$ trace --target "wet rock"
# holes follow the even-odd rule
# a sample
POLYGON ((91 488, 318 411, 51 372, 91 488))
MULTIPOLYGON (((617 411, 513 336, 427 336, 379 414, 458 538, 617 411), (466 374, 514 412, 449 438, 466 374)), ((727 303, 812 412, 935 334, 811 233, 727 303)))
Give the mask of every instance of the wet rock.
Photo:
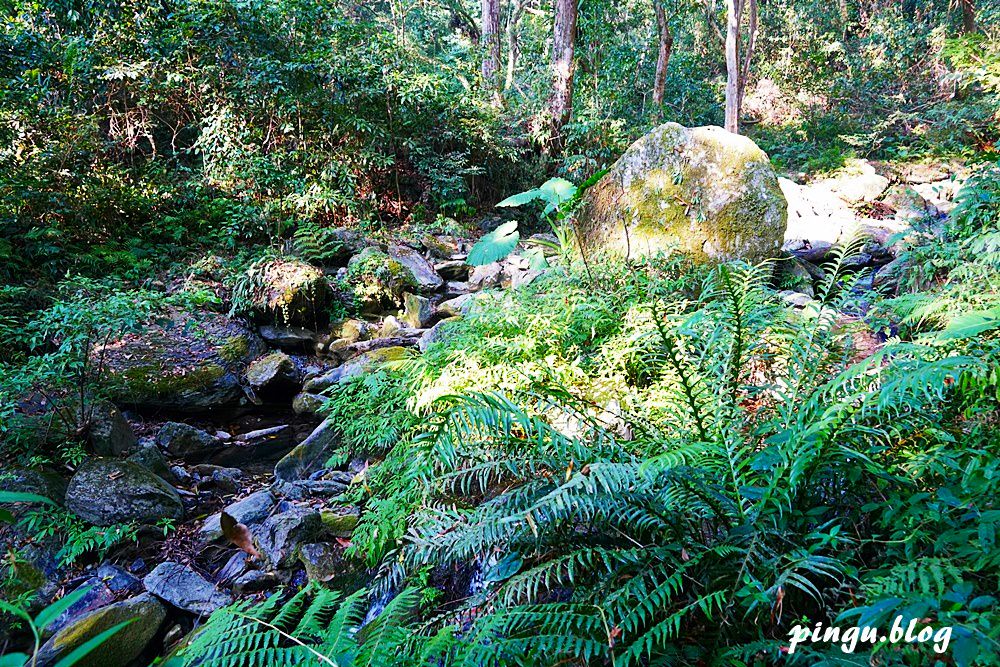
POLYGON ((274 492, 288 500, 305 500, 311 498, 329 498, 339 496, 347 490, 353 478, 352 474, 344 472, 334 472, 330 479, 309 480, 281 481, 275 483, 274 492))
POLYGON ((292 409, 298 415, 316 415, 320 413, 325 403, 326 399, 322 396, 316 394, 303 392, 295 396, 292 402, 292 409))
POLYGON ((297 556, 304 567, 309 580, 319 582, 328 582, 343 572, 345 568, 345 562, 343 556, 344 548, 338 545, 329 543, 313 543, 301 545, 297 556))
POLYGON ((232 597, 223 591, 217 590, 215 586, 189 567, 175 562, 168 561, 160 564, 142 580, 147 591, 177 608, 201 616, 207 615, 232 602, 232 597))
POLYGON ((328 306, 333 302, 333 294, 322 271, 314 266, 298 260, 283 258, 271 260, 250 270, 256 273, 250 280, 252 287, 248 298, 252 313, 258 321, 286 326, 309 327, 328 322, 328 306))
POLYGON ((252 464, 258 464, 264 462, 276 461, 289 452, 295 445, 295 431, 290 425, 279 425, 242 434, 235 437, 230 441, 212 453, 210 460, 214 465, 241 467, 252 464))
POLYGON ((245 376, 248 385, 257 397, 265 401, 280 401, 288 398, 296 392, 300 385, 300 379, 298 370, 293 360, 286 354, 282 352, 274 352, 251 362, 246 371, 245 376))
POLYGON ((465 294, 443 302, 438 305, 438 312, 445 316, 462 316, 468 314, 474 304, 475 298, 475 294, 465 294))
POLYGON ((785 232, 787 204, 767 155, 751 140, 716 127, 685 128, 675 123, 665 123, 632 144, 602 179, 585 192, 577 218, 578 237, 587 253, 599 250, 638 256, 676 248, 696 261, 761 260, 776 256, 785 232))
POLYGON ((783 290, 778 294, 786 304, 798 308, 803 308, 813 302, 815 300, 810 296, 803 293, 790 290, 783 290))
POLYGON ((302 442, 277 463, 274 474, 277 481, 287 482, 304 479, 323 468, 340 441, 339 433, 331 419, 326 419, 302 442))
POLYGON ((38 667, 47 667, 53 665, 76 649, 103 632, 125 621, 132 621, 109 640, 102 644, 76 663, 76 667, 105 667, 131 664, 142 656, 158 633, 166 617, 166 608, 151 595, 143 594, 133 598, 94 610, 70 622, 45 643, 39 652, 37 662, 38 667))
POLYGON ((137 444, 137 438, 131 426, 116 406, 106 401, 99 401, 89 407, 90 417, 87 438, 93 452, 99 456, 118 456, 131 449, 137 444))
POLYGON ((75 590, 89 589, 87 593, 59 616, 46 629, 47 634, 54 634, 83 615, 100 608, 142 592, 142 584, 138 579, 120 567, 110 564, 102 564, 94 575, 75 590))
MULTIPOLYGON (((265 489, 253 493, 243 499, 229 505, 225 508, 226 512, 235 518, 237 522, 251 527, 259 524, 266 520, 274 507, 276 500, 270 490, 265 489)), ((221 538, 223 534, 220 523, 221 513, 217 513, 207 518, 199 532, 199 536, 206 541, 211 541, 221 538)))
POLYGON ((803 241, 799 240, 799 246, 790 250, 796 257, 810 264, 817 266, 823 263, 827 258, 834 247, 832 243, 820 240, 810 241, 803 241))
POLYGON ((217 450, 221 443, 215 436, 205 431, 184 423, 174 422, 166 422, 161 427, 156 436, 156 444, 173 457, 188 458, 204 457, 217 450))
POLYGON ((444 279, 438 274, 433 265, 418 252, 405 246, 394 245, 389 248, 389 256, 405 267, 413 277, 417 290, 421 293, 431 293, 441 288, 444 284, 444 279))
POLYGON ((323 530, 324 534, 334 537, 347 538, 351 537, 359 522, 360 517, 357 508, 348 508, 341 511, 323 511, 320 515, 323 526, 323 530))
POLYGON ((177 492, 160 477, 134 463, 109 459, 92 459, 81 465, 70 481, 66 495, 66 506, 81 518, 95 525, 104 526, 134 521, 146 524, 153 524, 164 518, 179 520, 184 516, 183 506, 177 492))
POLYGON ((103 359, 109 392, 117 404, 143 409, 167 410, 173 413, 202 414, 236 410, 248 401, 239 381, 248 362, 265 351, 263 342, 243 325, 218 314, 174 312, 166 321, 148 324, 140 334, 129 334, 106 345, 96 345, 92 354, 103 359))
POLYGON ((410 293, 404 294, 404 306, 403 321, 411 327, 421 329, 427 327, 430 323, 434 316, 435 312, 434 306, 428 298, 410 293))
POLYGON ((468 280, 471 271, 471 267, 464 261, 460 260, 448 260, 434 265, 434 269, 447 281, 458 281, 463 282, 468 280))
POLYGON ((285 327, 269 325, 261 325, 259 329, 260 336, 270 345, 289 351, 300 351, 310 349, 319 336, 312 330, 298 327, 285 327))
POLYGON ((321 533, 323 524, 319 512, 310 508, 294 506, 289 506, 283 511, 269 517, 255 534, 258 548, 269 564, 275 567, 282 567, 290 564, 294 557, 295 548, 301 543, 312 540, 321 533))

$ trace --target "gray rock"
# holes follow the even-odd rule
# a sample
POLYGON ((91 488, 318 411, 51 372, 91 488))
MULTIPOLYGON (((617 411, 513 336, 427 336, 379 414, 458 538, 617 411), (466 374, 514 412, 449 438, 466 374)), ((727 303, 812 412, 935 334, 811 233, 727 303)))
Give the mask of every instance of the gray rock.
POLYGON ((313 509, 305 507, 290 506, 286 510, 267 518, 255 533, 258 548, 270 564, 275 567, 287 566, 294 558, 296 547, 301 543, 312 540, 322 532, 323 525, 319 512, 313 509))
POLYGON ((305 568, 307 577, 312 581, 327 582, 343 572, 345 565, 343 556, 344 548, 338 545, 329 543, 312 543, 303 545, 299 548, 298 555, 299 560, 305 568))
POLYGON ((217 437, 202 430, 184 423, 168 422, 162 425, 156 436, 156 444, 173 457, 190 458, 204 457, 209 455, 221 445, 217 437))
POLYGON ((470 274, 471 268, 465 261, 459 260, 448 260, 434 265, 434 269, 447 281, 466 281, 470 274))
POLYGON ((311 330, 299 327, 285 327, 269 325, 261 325, 259 329, 260 336, 269 344, 290 351, 308 350, 318 338, 317 334, 311 330))
MULTIPOLYGON (((404 359, 407 353, 405 348, 397 345, 379 348, 357 355, 341 365, 306 381, 303 387, 303 392, 307 393, 318 394, 331 387, 374 370, 384 363, 404 359)), ((396 342, 397 338, 387 339, 396 342)), ((378 339, 368 342, 379 342, 378 339)))
POLYGON ((306 479, 315 472, 321 470, 326 464, 340 440, 339 432, 331 419, 326 419, 302 442, 277 463, 274 474, 277 480, 287 482, 306 479))
POLYGON ((127 461, 138 464, 156 475, 171 483, 178 481, 172 472, 168 462, 158 447, 154 443, 147 441, 140 443, 136 451, 127 458, 127 461))
POLYGON ((274 352, 251 362, 246 371, 245 376, 248 385, 257 397, 266 401, 271 401, 287 399, 297 391, 301 382, 298 370, 293 360, 286 354, 282 352, 274 352))
POLYGON ((351 473, 337 471, 333 474, 332 479, 306 480, 299 480, 288 482, 280 481, 275 483, 274 488, 275 493, 289 500, 303 500, 316 497, 327 498, 339 496, 347 490, 353 478, 351 473))
POLYGON ((648 255, 674 248, 696 261, 761 260, 776 256, 785 234, 788 206, 768 157, 751 139, 714 127, 685 128, 673 122, 657 127, 631 145, 605 176, 585 192, 576 220, 580 242, 587 253, 601 250, 633 256, 648 255))
POLYGON ((786 304, 798 308, 802 308, 815 301, 812 297, 806 294, 789 290, 779 291, 779 295, 786 304))
POLYGON ((135 463, 108 459, 92 459, 80 466, 70 481, 66 496, 66 506, 81 518, 95 525, 104 526, 135 521, 146 524, 155 524, 158 520, 166 518, 180 520, 184 514, 183 506, 177 492, 161 478, 135 463))
POLYGON ((201 616, 207 615, 232 602, 232 596, 220 590, 189 567, 175 562, 167 561, 159 565, 142 580, 147 591, 177 608, 201 616))
POLYGON ((232 440, 213 452, 209 460, 216 465, 241 467, 253 463, 277 461, 291 450, 295 445, 295 433, 291 426, 286 425, 277 426, 250 432, 236 436, 232 440))
POLYGON ((801 247, 791 251, 797 258, 814 265, 818 265, 825 261, 834 247, 832 243, 820 240, 814 241, 801 241, 801 247))
POLYGON ((412 275, 418 290, 423 293, 430 293, 436 291, 444 285, 444 279, 435 271, 434 266, 417 251, 401 245, 392 245, 389 250, 389 256, 404 266, 412 275))
MULTIPOLYGON (((403 328, 403 324, 394 316, 390 315, 384 318, 378 332, 378 337, 387 337, 394 336, 403 328)), ((413 297, 413 295, 407 292, 404 296, 404 309, 406 306, 407 299, 413 297)))
POLYGON ((410 293, 404 294, 404 306, 403 321, 411 327, 421 329, 427 327, 433 318, 435 313, 434 307, 432 303, 428 298, 410 293))
POLYGON ((292 409, 298 415, 315 415, 319 414, 325 403, 326 399, 322 396, 316 394, 303 392, 295 396, 292 402, 292 409))
POLYGON ((187 486, 193 483, 193 478, 187 470, 180 466, 175 465, 170 467, 170 471, 177 483, 182 485, 187 486))
POLYGON ((475 294, 465 294, 443 302, 438 305, 438 312, 445 316, 460 316, 468 314, 473 306, 475 299, 475 294))
POLYGON ((448 332, 446 328, 448 325, 461 319, 460 317, 450 317, 438 322, 424 333, 418 341, 417 347, 421 352, 425 352, 430 346, 438 342, 442 342, 448 338, 448 332))
POLYGON ((503 279, 503 267, 498 261, 490 264, 474 267, 474 268, 468 280, 469 289, 476 291, 500 286, 503 279))
POLYGON ((88 431, 88 440, 94 453, 100 456, 118 456, 131 449, 137 444, 137 438, 131 426, 116 406, 106 401, 99 401, 89 407, 90 416, 88 431))
POLYGON ((70 622, 46 642, 38 653, 37 667, 47 667, 53 665, 94 637, 122 622, 133 621, 109 639, 76 663, 76 667, 108 667, 120 665, 130 665, 144 654, 159 631, 167 615, 166 608, 157 600, 146 593, 136 597, 91 611, 70 622))
MULTIPOLYGON (((250 526, 255 526, 266 520, 274 507, 276 501, 270 490, 265 489, 253 493, 245 498, 229 505, 225 508, 226 512, 235 518, 237 522, 250 526)), ((199 532, 199 536, 206 541, 212 541, 223 537, 220 523, 221 513, 217 513, 207 518, 199 532)))
POLYGON ((46 629, 46 633, 55 633, 76 620, 83 615, 122 599, 141 593, 142 585, 138 579, 120 567, 110 564, 102 564, 96 573, 75 590, 89 589, 85 594, 52 622, 46 629))
POLYGON ((277 573, 263 570, 252 569, 244 572, 233 578, 231 586, 234 593, 241 595, 248 593, 270 590, 278 586, 282 582, 277 573))

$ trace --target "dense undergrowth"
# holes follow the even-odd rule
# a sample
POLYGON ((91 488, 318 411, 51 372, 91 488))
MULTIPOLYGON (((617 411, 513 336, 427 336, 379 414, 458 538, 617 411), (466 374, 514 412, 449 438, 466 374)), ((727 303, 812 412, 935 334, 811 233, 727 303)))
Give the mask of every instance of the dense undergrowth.
MULTIPOLYGON (((875 349, 865 346, 856 319, 844 316, 855 300, 874 297, 854 289, 846 249, 829 263, 814 306, 788 309, 769 286, 769 266, 728 265, 696 271, 675 257, 631 265, 564 266, 527 289, 480 298, 467 318, 450 326, 448 338, 413 360, 352 382, 332 393, 327 408, 335 418, 351 418, 343 454, 381 457, 353 492, 365 510, 351 550, 379 569, 372 595, 405 590, 381 623, 349 641, 333 625, 310 625, 312 616, 360 614, 356 597, 343 601, 319 590, 302 592, 277 621, 275 602, 219 615, 184 656, 185 664, 258 664, 263 646, 277 646, 278 636, 252 619, 266 620, 297 638, 267 657, 270 664, 349 659, 355 664, 449 664, 773 664, 787 647, 790 627, 817 623, 888 627, 895 615, 953 628, 951 654, 956 664, 989 664, 997 660, 997 432, 1000 347, 995 286, 1000 264, 993 238, 998 232, 992 172, 987 169, 967 192, 945 234, 911 241, 915 262, 908 284, 924 289, 877 301, 877 312, 892 312, 904 324, 875 349), (932 287, 926 288, 926 265, 935 266, 932 287)), ((880 646, 849 657, 835 644, 817 643, 784 657, 788 664, 928 664, 936 658, 930 645, 880 646)))

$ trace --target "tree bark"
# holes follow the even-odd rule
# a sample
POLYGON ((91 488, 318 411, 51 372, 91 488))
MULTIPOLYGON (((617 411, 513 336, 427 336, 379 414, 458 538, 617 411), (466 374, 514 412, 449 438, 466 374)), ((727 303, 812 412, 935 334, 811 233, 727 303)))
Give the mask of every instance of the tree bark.
POLYGON ((518 28, 523 14, 530 1, 531 0, 519 0, 514 8, 509 19, 507 26, 507 44, 508 48, 507 52, 506 75, 503 90, 507 91, 513 86, 516 67, 520 54, 520 48, 518 28))
POLYGON ((656 114, 660 115, 664 98, 667 70, 673 45, 673 39, 665 9, 660 0, 654 0, 658 32, 658 55, 653 86, 653 102, 656 108, 656 114))
POLYGON ((959 0, 962 8, 963 28, 963 34, 972 34, 978 32, 978 28, 976 20, 976 13, 975 0, 959 0))
POLYGON ((554 152, 562 147, 562 128, 569 122, 572 112, 573 90, 574 56, 578 10, 577 0, 555 0, 552 66, 553 81, 550 102, 551 133, 549 150, 554 152))
POLYGON ((481 46, 483 50, 483 56, 481 72, 485 88, 491 92, 495 100, 498 99, 499 83, 500 41, 500 0, 481 0, 481 17, 482 29, 481 46))
POLYGON ((725 94, 725 129, 730 132, 739 133, 739 96, 741 72, 740 43, 740 28, 743 0, 727 0, 727 28, 725 48, 725 53, 727 72, 727 80, 725 94))

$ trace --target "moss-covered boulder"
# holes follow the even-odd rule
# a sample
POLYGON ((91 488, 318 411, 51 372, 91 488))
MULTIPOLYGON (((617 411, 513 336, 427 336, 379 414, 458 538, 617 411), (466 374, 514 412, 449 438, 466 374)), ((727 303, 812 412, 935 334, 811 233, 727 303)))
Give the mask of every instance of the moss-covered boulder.
POLYGON ((248 401, 239 381, 249 362, 265 351, 263 341, 243 324, 219 314, 203 312, 174 312, 169 317, 150 324, 140 333, 130 334, 94 350, 95 359, 103 365, 105 378, 117 404, 143 409, 154 409, 177 413, 201 413, 236 408, 248 401))
POLYGON ((761 260, 778 255, 786 226, 786 203, 767 155, 751 140, 716 127, 686 128, 673 122, 659 126, 631 146, 602 179, 587 191, 577 218, 582 243, 588 252, 603 250, 632 257, 677 249, 696 261, 761 260))
POLYGON ((104 526, 135 521, 144 524, 155 524, 158 520, 166 518, 178 520, 184 516, 183 505, 176 491, 161 478, 141 466, 131 462, 111 459, 92 459, 80 466, 70 481, 66 494, 66 506, 81 518, 95 525, 104 526))
POLYGON ((348 264, 346 280, 356 303, 363 311, 373 313, 401 306, 403 293, 417 288, 417 282, 410 270, 397 259, 391 257, 377 248, 369 247, 353 257, 348 264))
POLYGON ((143 655, 157 634, 166 617, 166 608, 150 594, 142 595, 92 611, 73 621, 54 635, 41 649, 38 656, 37 665, 41 667, 55 664, 74 650, 99 634, 122 622, 131 621, 127 626, 76 663, 77 667, 103 667, 132 664, 143 655))
POLYGON ((325 467, 327 461, 332 455, 336 447, 340 442, 339 431, 334 424, 331 419, 326 419, 302 442, 293 449, 276 464, 274 475, 278 482, 289 482, 308 478, 314 473, 325 467))
POLYGON ((333 293, 322 270, 302 261, 286 258, 280 258, 256 264, 248 270, 252 273, 248 277, 249 292, 246 296, 249 300, 249 309, 258 321, 288 326, 316 327, 329 321, 329 307, 333 300, 333 293))
POLYGON ((264 401, 276 401, 286 399, 295 394, 301 385, 300 375, 293 359, 283 352, 272 352, 252 362, 247 369, 245 376, 246 382, 256 397, 264 401))

